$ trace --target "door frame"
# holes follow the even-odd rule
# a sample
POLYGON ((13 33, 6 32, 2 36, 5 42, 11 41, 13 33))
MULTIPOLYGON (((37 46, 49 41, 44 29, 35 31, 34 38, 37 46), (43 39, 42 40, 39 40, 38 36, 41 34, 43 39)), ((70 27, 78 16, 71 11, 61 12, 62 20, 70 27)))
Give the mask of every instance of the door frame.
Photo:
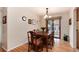
MULTIPOLYGON (((46 19, 46 32, 48 32, 48 20, 52 20, 53 21, 57 19, 59 20, 59 39, 61 39, 61 16, 56 16, 58 17, 53 17, 49 19, 46 19)), ((53 31, 53 33, 54 33, 54 32, 53 31)))
MULTIPOLYGON (((79 42, 78 35, 78 29, 76 27, 76 48, 79 49, 78 42, 79 44, 78 40, 79 42)), ((78 14, 79 10, 78 12, 79 7, 78 7, 74 10, 76 10, 76 26, 78 25, 77 22, 79 21, 78 17, 79 19, 78 15, 79 16, 78 14)))

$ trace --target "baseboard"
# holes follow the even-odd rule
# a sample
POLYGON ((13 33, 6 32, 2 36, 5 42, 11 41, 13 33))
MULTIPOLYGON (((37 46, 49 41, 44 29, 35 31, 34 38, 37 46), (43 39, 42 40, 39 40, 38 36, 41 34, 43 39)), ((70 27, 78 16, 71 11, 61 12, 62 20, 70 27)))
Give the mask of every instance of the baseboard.
POLYGON ((2 49, 6 52, 7 52, 7 48, 6 50, 3 46, 2 49))
POLYGON ((22 43, 18 45, 7 50, 7 52, 9 52, 14 49, 27 43, 29 42, 25 42, 23 43, 22 43))

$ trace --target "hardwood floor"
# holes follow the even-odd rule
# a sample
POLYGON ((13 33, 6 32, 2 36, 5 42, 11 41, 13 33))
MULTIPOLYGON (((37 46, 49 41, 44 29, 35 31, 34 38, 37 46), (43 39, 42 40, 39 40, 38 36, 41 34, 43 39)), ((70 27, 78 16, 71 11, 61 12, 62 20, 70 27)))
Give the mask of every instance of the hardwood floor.
POLYGON ((9 52, 28 52, 28 44, 25 44, 12 50, 9 52))
POLYGON ((1 48, 0 47, 0 52, 5 52, 5 50, 1 48))
MULTIPOLYGON (((53 46, 51 51, 51 49, 47 50, 50 52, 75 52, 79 50, 71 48, 70 44, 67 42, 61 42, 61 40, 58 44, 54 44, 54 48, 53 46)), ((28 44, 25 44, 21 46, 14 49, 8 52, 28 52, 28 44)), ((44 47, 43 52, 46 52, 45 48, 44 47)), ((1 49, 0 50, 2 52, 5 50, 1 49)))
MULTIPOLYGON (((71 48, 70 44, 68 43, 70 42, 61 42, 60 40, 59 44, 57 41, 58 44, 54 44, 54 48, 53 46, 51 51, 51 49, 47 50, 50 52, 74 52, 78 50, 71 48)), ((27 52, 28 50, 28 46, 29 45, 25 44, 12 50, 9 52, 27 52)), ((47 49, 43 48, 43 52, 46 52, 46 50, 47 49)))

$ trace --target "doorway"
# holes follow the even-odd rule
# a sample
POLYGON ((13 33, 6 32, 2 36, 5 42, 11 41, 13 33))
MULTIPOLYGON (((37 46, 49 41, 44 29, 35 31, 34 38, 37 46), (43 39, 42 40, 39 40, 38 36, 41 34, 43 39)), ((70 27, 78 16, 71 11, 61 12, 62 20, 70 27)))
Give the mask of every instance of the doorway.
POLYGON ((46 21, 46 31, 49 33, 53 32, 54 34, 53 35, 54 37, 55 45, 58 45, 60 41, 61 37, 61 17, 52 17, 52 18, 46 21))
POLYGON ((2 39, 2 22, 0 18, 0 47, 1 49, 1 45, 2 41, 1 43, 2 39))
POLYGON ((77 44, 77 49, 79 49, 79 8, 76 8, 76 26, 77 24, 76 31, 77 39, 77 43, 76 46, 77 44))

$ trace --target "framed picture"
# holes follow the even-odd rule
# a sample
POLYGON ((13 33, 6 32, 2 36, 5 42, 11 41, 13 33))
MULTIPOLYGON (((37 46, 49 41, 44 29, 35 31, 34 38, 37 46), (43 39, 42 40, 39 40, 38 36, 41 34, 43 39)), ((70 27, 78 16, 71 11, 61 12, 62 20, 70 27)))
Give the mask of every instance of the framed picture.
POLYGON ((5 24, 7 23, 7 16, 3 16, 3 20, 2 18, 3 24, 5 24))
POLYGON ((71 25, 71 17, 69 20, 69 25, 71 25))
POLYGON ((32 19, 32 24, 35 25, 36 23, 35 19, 32 19))
POLYGON ((28 24, 32 24, 32 19, 28 19, 28 24))

